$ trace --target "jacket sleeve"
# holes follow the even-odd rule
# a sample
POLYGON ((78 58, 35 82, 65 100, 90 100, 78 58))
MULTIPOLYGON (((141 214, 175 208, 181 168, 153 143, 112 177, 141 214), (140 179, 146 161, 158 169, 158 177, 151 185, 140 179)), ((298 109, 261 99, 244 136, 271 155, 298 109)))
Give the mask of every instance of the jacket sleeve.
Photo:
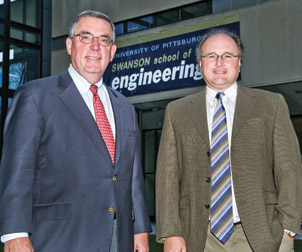
POLYGON ((31 233, 32 227, 32 213, 33 191, 33 185, 35 169, 35 163, 37 159, 41 129, 40 121, 37 110, 37 105, 27 87, 25 86, 18 89, 13 100, 8 112, 4 128, 4 140, 0 172, 0 233, 1 235, 10 233, 23 232, 31 233))
POLYGON ((301 157, 298 140, 289 116, 289 111, 284 99, 280 94, 278 105, 276 112, 273 140, 274 156, 274 169, 275 181, 278 192, 278 200, 277 209, 280 215, 280 219, 284 229, 300 234, 300 229, 302 206, 302 196, 301 192, 302 184, 302 174, 301 157))
POLYGON ((179 192, 180 182, 179 159, 178 161, 176 138, 170 114, 170 105, 168 105, 166 109, 164 123, 158 155, 156 177, 156 213, 157 239, 160 243, 164 237, 178 236, 183 237, 179 209, 179 201, 180 197, 179 192))

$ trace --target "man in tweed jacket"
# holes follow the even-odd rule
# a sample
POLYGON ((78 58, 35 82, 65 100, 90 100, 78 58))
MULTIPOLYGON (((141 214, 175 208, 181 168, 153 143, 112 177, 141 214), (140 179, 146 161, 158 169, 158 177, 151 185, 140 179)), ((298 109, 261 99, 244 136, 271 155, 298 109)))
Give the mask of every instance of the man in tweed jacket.
POLYGON ((205 89, 198 93, 171 103, 167 107, 158 158, 156 179, 157 239, 165 242, 165 252, 235 251, 278 252, 283 234, 293 243, 293 236, 300 233, 301 203, 301 159, 298 141, 290 119, 286 103, 281 95, 243 87, 236 82, 240 69, 243 48, 239 37, 224 30, 212 30, 202 38, 196 50, 201 72, 207 85, 205 89), (231 167, 234 232, 223 245, 211 232, 210 227, 211 191, 211 142, 210 135, 214 109, 217 103, 215 97, 217 92, 223 92, 224 96, 222 100, 226 111, 231 167))

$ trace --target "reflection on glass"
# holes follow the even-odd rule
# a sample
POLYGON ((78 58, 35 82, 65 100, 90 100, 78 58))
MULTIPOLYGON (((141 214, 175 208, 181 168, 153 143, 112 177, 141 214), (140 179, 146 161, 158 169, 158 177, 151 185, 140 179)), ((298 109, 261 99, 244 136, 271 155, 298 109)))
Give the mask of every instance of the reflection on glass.
POLYGON ((26 81, 27 81, 39 78, 40 68, 40 55, 39 51, 34 49, 12 45, 11 46, 11 47, 14 51, 14 60, 10 60, 10 82, 9 84, 10 88, 15 89, 16 85, 21 85, 26 81), (17 76, 19 77, 15 77, 15 75, 17 76))
MULTIPOLYGON (((2 67, 3 57, 3 53, 4 52, 0 51, 0 87, 2 87, 2 79, 3 71, 2 67)), ((14 50, 12 49, 10 49, 9 54, 9 59, 12 60, 14 59, 14 50)))
POLYGON ((122 23, 118 23, 120 24, 116 24, 115 27, 116 31, 115 29, 116 33, 116 37, 117 36, 124 34, 124 24, 122 23))
POLYGON ((145 17, 137 19, 136 19, 132 21, 127 22, 127 32, 129 33, 138 31, 147 29, 152 27, 153 21, 153 17, 151 16, 147 16, 149 17, 145 17))
POLYGON ((24 63, 18 63, 12 64, 10 65, 9 82, 9 89, 11 89, 15 90, 20 86, 25 84, 26 80, 27 67, 27 63, 26 62, 24 63))

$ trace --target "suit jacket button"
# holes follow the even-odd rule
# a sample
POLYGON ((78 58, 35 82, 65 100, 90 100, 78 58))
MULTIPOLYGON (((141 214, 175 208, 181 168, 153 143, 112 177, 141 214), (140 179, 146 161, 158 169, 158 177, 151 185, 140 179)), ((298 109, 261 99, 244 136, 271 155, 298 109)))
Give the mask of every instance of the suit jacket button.
POLYGON ((206 179, 206 182, 210 182, 211 180, 210 176, 209 178, 208 176, 206 179))
POLYGON ((113 208, 109 208, 108 211, 110 213, 114 211, 114 209, 113 208))
POLYGON ((115 182, 117 180, 116 176, 113 176, 113 181, 115 182))
POLYGON ((210 152, 207 152, 207 156, 210 157, 211 156, 210 152))
POLYGON ((211 206, 209 204, 205 204, 205 206, 207 209, 211 206))

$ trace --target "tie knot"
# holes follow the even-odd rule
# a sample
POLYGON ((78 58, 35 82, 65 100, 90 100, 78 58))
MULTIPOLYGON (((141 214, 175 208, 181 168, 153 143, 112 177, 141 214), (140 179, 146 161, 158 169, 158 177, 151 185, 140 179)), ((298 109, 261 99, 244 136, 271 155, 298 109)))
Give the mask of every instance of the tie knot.
POLYGON ((223 92, 219 92, 217 93, 215 98, 219 100, 222 100, 222 98, 225 94, 223 92))
POLYGON ((90 90, 94 95, 97 94, 98 87, 96 85, 92 84, 90 87, 90 90))

